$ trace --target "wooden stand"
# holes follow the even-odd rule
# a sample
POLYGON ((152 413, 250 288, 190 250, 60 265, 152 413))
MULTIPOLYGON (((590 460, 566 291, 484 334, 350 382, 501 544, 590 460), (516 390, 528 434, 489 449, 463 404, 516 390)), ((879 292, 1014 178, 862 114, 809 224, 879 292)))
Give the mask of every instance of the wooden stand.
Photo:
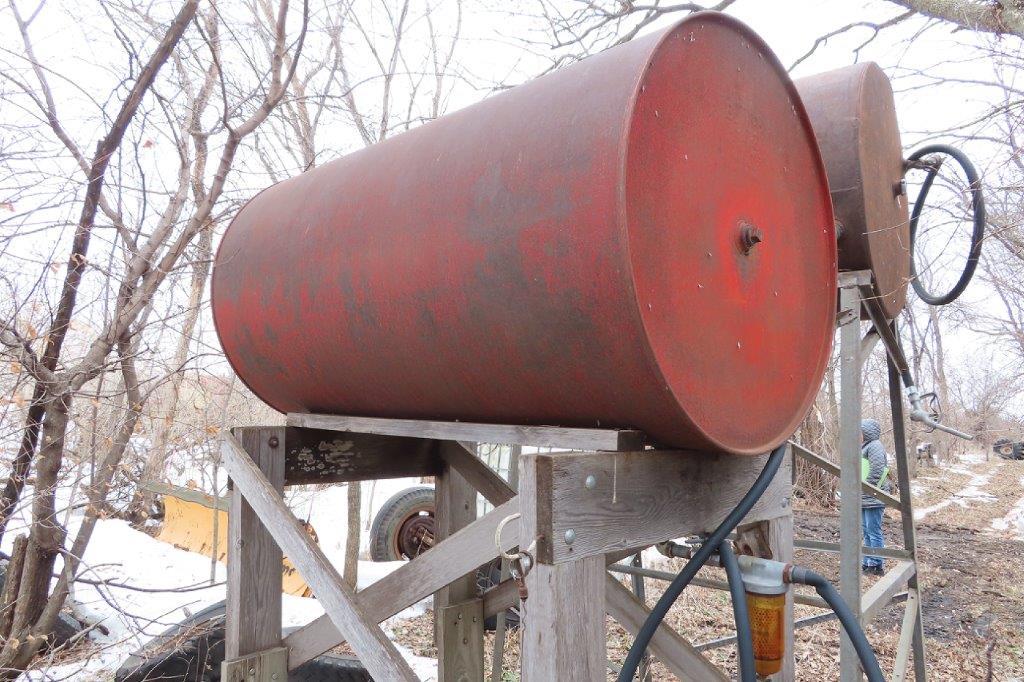
MULTIPOLYGON (((278 681, 288 671, 346 641, 375 680, 415 680, 415 675, 378 624, 433 594, 440 679, 475 681, 484 679, 483 619, 501 613, 519 601, 518 585, 507 579, 480 595, 474 578, 477 568, 515 547, 530 548, 536 562, 526 576, 527 599, 522 604, 522 679, 526 682, 607 679, 605 613, 635 636, 649 612, 644 604, 607 571, 671 579, 669 574, 615 562, 663 540, 711 532, 731 511, 763 468, 765 458, 646 449, 644 435, 638 431, 496 425, 290 414, 287 427, 238 428, 223 440, 221 456, 232 480, 225 680, 278 681), (435 476, 437 545, 361 592, 352 591, 281 500, 287 485, 348 482, 410 476, 435 476), (325 615, 281 639, 280 565, 283 549, 324 607, 325 615), (503 443, 535 450, 518 456, 519 493, 475 455, 477 443, 503 443), (477 519, 477 492, 495 507, 477 519), (537 448, 563 448, 565 452, 539 452, 537 448)), ((899 498, 860 481, 860 373, 864 356, 887 329, 874 328, 862 339, 859 324, 861 307, 872 305, 869 273, 843 273, 840 310, 842 374, 841 462, 838 466, 793 443, 790 450, 841 478, 843 500, 840 542, 800 541, 798 547, 839 553, 841 592, 865 623, 906 588, 906 605, 894 679, 903 680, 912 648, 916 680, 924 682, 925 668, 913 520, 899 376, 889 362, 899 498), (860 494, 863 490, 901 512, 905 547, 873 552, 896 560, 895 567, 861 597, 860 494)), ((737 543, 747 552, 789 562, 794 548, 791 496, 792 462, 790 458, 737 531, 737 543)), ((694 645, 663 623, 651 641, 648 651, 682 680, 720 681, 728 679, 700 652, 735 643, 735 636, 694 645)), ((794 680, 793 629, 828 620, 830 613, 793 622, 793 602, 823 608, 822 599, 789 592, 786 612, 787 654, 779 680, 794 680)), ((843 680, 859 680, 861 672, 845 637, 840 655, 843 680)), ((694 585, 724 589, 723 582, 696 577, 694 585)))
MULTIPOLYGON (((525 578, 529 597, 523 604, 522 677, 526 682, 558 679, 603 680, 607 676, 605 613, 635 635, 649 611, 605 567, 661 540, 709 532, 726 516, 763 468, 765 459, 645 449, 639 432, 602 429, 574 429, 368 419, 301 414, 288 416, 288 426, 237 429, 222 441, 222 458, 232 480, 231 532, 226 673, 235 674, 284 646, 289 670, 346 641, 375 680, 412 680, 416 677, 377 624, 430 595, 434 596, 440 680, 482 680, 484 672, 483 620, 517 603, 518 587, 509 579, 479 595, 474 577, 477 568, 498 556, 494 533, 502 523, 501 550, 533 546, 536 562, 525 578), (435 476, 437 545, 363 591, 352 592, 283 503, 283 486, 421 475, 435 476), (282 548, 326 609, 324 615, 281 640, 279 570, 282 548), (575 449, 568 452, 534 452, 521 455, 519 494, 474 454, 477 441, 575 449), (476 519, 476 493, 493 503, 495 509, 476 519)), ((744 523, 767 523, 768 554, 785 561, 792 555, 789 461, 744 523)), ((679 634, 663 624, 651 643, 650 652, 682 679, 721 681, 727 678, 679 634)), ((791 659, 782 678, 793 679, 791 659)))

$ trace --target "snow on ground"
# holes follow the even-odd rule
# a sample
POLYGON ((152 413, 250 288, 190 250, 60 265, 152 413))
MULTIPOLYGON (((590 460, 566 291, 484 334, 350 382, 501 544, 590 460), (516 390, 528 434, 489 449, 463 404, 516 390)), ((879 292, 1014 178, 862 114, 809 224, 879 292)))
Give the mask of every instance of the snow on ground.
MULTIPOLYGON (((108 584, 101 585, 77 584, 72 598, 74 614, 109 630, 109 635, 96 630, 90 635, 98 651, 84 661, 51 666, 23 676, 23 680, 109 680, 123 660, 148 640, 188 616, 225 598, 225 566, 216 563, 211 587, 211 562, 209 557, 181 550, 134 529, 122 520, 105 519, 98 522, 84 559, 83 578, 108 584)), ((296 515, 313 523, 322 549, 335 566, 343 565, 347 525, 347 487, 335 486, 317 492, 297 491, 289 494, 289 503, 296 515)), ((365 557, 372 515, 397 491, 419 484, 419 480, 407 478, 363 483, 363 521, 360 529, 362 553, 365 557)), ((324 613, 316 599, 283 595, 283 624, 285 628, 303 625, 324 613)), ((362 589, 400 567, 403 562, 377 563, 360 560, 358 588, 362 589)), ((399 648, 422 680, 436 679, 436 661, 399 648)), ((426 601, 402 612, 384 624, 386 630, 395 622, 423 614, 426 601)), ((72 537, 82 520, 80 509, 65 519, 72 537)), ((70 489, 61 491, 61 499, 71 499, 70 489)), ((7 533, 6 544, 15 533, 7 533)))
MULTIPOLYGON (((993 520, 991 525, 993 529, 1001 531, 1011 530, 1016 533, 1018 538, 1024 541, 1024 498, 1021 498, 1007 514, 1003 518, 993 520)), ((1019 482, 1024 489, 1024 477, 1022 477, 1019 482)))
POLYGON ((967 486, 949 497, 931 506, 914 511, 914 520, 918 521, 937 511, 945 508, 954 503, 966 508, 971 501, 990 502, 996 500, 994 496, 984 490, 994 473, 1002 465, 997 466, 985 473, 975 473, 969 469, 955 466, 949 467, 947 471, 971 476, 967 486))

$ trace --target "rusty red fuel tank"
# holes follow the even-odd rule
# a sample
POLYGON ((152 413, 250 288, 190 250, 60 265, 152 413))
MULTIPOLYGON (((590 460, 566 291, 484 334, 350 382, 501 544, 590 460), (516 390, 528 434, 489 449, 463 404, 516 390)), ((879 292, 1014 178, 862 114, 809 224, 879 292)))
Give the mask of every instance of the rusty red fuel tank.
POLYGON ((213 313, 227 358, 252 391, 277 409, 367 416, 575 426, 636 427, 663 445, 744 454, 762 453, 790 436, 809 407, 821 380, 832 341, 836 287, 836 243, 827 181, 809 121, 794 87, 772 53, 751 30, 724 15, 703 12, 656 34, 622 45, 273 186, 252 199, 236 216, 220 245, 213 276, 213 313))
POLYGON ((903 155, 893 93, 889 79, 878 65, 867 62, 800 79, 795 82, 813 125, 827 171, 836 218, 841 227, 838 245, 840 270, 872 270, 875 289, 885 313, 891 320, 904 308, 909 280, 910 252, 908 203, 903 180, 903 155))

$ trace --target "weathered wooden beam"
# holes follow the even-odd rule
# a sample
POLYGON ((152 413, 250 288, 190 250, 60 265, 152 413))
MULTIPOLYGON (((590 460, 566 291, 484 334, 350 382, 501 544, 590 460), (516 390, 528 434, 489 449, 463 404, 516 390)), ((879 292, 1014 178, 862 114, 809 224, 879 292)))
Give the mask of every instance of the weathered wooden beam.
MULTIPOLYGON (((380 680, 405 680, 412 682, 418 679, 393 643, 386 636, 372 617, 368 617, 356 602, 354 593, 285 504, 277 488, 267 479, 235 438, 227 434, 221 444, 222 460, 236 487, 259 517, 263 524, 312 589, 334 625, 346 637, 359 660, 373 677, 380 680)), ((280 554, 272 574, 280 576, 280 554)), ((279 638, 280 625, 278 621, 277 626, 279 638)), ((260 614, 261 621, 266 614, 260 614)))
POLYGON ((524 605, 526 626, 522 632, 521 678, 523 682, 548 682, 552 680, 603 680, 606 674, 605 595, 605 562, 602 556, 592 556, 575 561, 552 565, 537 563, 526 575, 528 598, 524 605))
MULTIPOLYGON (((767 456, 747 457, 693 452, 651 450, 619 453, 540 453, 523 455, 523 471, 532 470, 537 484, 537 558, 540 563, 558 563, 643 545, 651 545, 669 538, 711 531, 724 519, 762 471, 767 456)), ((780 517, 788 513, 791 493, 790 457, 786 459, 773 481, 746 519, 746 523, 780 517)))
MULTIPOLYGON (((694 649, 690 643, 667 624, 662 623, 656 631, 649 645, 650 652, 669 669, 678 679, 696 682, 724 682, 730 679, 701 654, 694 649)), ((635 636, 643 624, 650 612, 630 591, 610 575, 606 575, 605 584, 605 596, 608 613, 629 633, 635 636)))
POLYGON ((173 497, 198 504, 208 508, 226 511, 230 511, 230 495, 221 497, 210 495, 200 491, 180 486, 172 485, 157 481, 152 481, 140 486, 145 490, 160 495, 173 497))
MULTIPOLYGON (((252 506, 235 480, 233 471, 229 470, 233 484, 229 504, 225 657, 229 660, 281 646, 281 577, 282 551, 260 517, 260 510, 252 506)), ((234 429, 238 445, 237 457, 264 480, 267 488, 277 495, 283 490, 283 427, 250 427, 234 429)))
MULTIPOLYGON (((651 652, 669 668, 680 679, 694 679, 723 680, 727 678, 702 656, 696 652, 688 641, 667 625, 661 624, 650 645, 651 652)), ((612 576, 608 576, 605 581, 605 602, 607 611, 622 627, 635 636, 649 612, 633 595, 612 576)), ((518 603, 517 585, 511 580, 501 583, 483 594, 484 617, 490 617, 518 603)), ((606 563, 613 563, 622 558, 620 552, 606 557, 606 563)), ((529 597, 525 608, 530 609, 529 597)))
POLYGON ((624 451, 641 449, 645 443, 645 434, 636 430, 509 425, 401 419, 389 419, 298 413, 289 413, 286 422, 291 426, 396 436, 403 436, 441 440, 484 442, 586 450, 599 450, 624 451))
MULTIPOLYGON (((788 514, 762 522, 766 529, 769 547, 769 555, 762 557, 789 564, 793 562, 793 517, 791 512, 788 514)), ((782 662, 782 671, 768 678, 778 682, 793 682, 796 677, 794 626, 794 613, 795 589, 789 589, 786 593, 783 621, 784 639, 784 650, 782 662)), ((792 449, 787 459, 792 461, 792 449)))
POLYGON ((484 617, 488 618, 517 605, 519 601, 518 585, 513 580, 509 579, 501 582, 485 591, 482 596, 484 617))
MULTIPOLYGON (((518 499, 513 499, 491 511, 421 555, 356 594, 355 598, 358 606, 372 620, 379 623, 426 598, 443 586, 459 578, 497 556, 494 536, 500 521, 519 512, 518 499)), ((344 638, 328 616, 323 615, 286 637, 284 641, 289 648, 289 670, 294 668, 342 643, 344 638)), ((506 524, 502 533, 502 549, 509 551, 519 543, 519 521, 514 519, 506 524)))
POLYGON ((276 647, 238 658, 225 660, 222 666, 222 674, 220 678, 222 682, 276 682, 287 679, 287 649, 283 647, 276 647))
MULTIPOLYGON (((553 680, 600 680, 606 677, 605 596, 605 560, 603 555, 593 555, 557 564, 537 561, 525 576, 528 598, 524 605, 526 626, 522 632, 521 677, 523 682, 547 682, 553 680)), ((519 499, 521 508, 521 542, 528 547, 537 541, 539 550, 544 533, 549 532, 550 518, 543 515, 548 506, 541 501, 550 498, 551 482, 542 478, 548 470, 537 466, 532 454, 521 458, 519 499)))
POLYGON ((862 620, 866 624, 871 622, 881 609, 887 606, 895 595, 905 586, 910 578, 914 576, 916 571, 915 563, 910 561, 900 561, 872 586, 864 595, 861 601, 862 620))
POLYGON ((462 442, 456 447, 444 446, 439 449, 442 460, 459 472, 461 476, 489 502, 494 505, 502 504, 516 495, 515 490, 491 468, 476 455, 474 443, 462 442))
POLYGON ((446 682, 473 682, 484 679, 484 648, 482 599, 474 598, 453 605, 440 607, 436 613, 435 633, 438 641, 438 680, 446 682))
POLYGON ((312 428, 288 427, 285 432, 285 485, 317 484, 419 476, 434 476, 441 471, 441 462, 437 453, 436 442, 427 439, 360 433, 354 433, 312 428))
MULTIPOLYGON (((438 588, 434 595, 435 636, 438 652, 438 679, 444 682, 484 680, 484 659, 482 603, 477 597, 478 592, 475 566, 463 575, 438 588), (469 616, 474 616, 470 621, 465 620, 469 616)), ((435 538, 441 542, 473 523, 477 514, 477 492, 453 466, 445 464, 435 480, 435 538)), ((455 442, 448 441, 441 444, 441 450, 463 451, 463 447, 455 442)), ((497 554, 493 540, 489 543, 492 552, 497 554)))

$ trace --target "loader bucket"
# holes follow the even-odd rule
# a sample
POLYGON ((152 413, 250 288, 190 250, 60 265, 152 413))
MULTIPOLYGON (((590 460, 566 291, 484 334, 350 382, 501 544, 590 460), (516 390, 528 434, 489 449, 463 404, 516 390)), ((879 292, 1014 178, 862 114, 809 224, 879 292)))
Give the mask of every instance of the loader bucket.
MULTIPOLYGON (((212 557, 215 552, 217 561, 223 563, 227 562, 228 532, 228 499, 214 497, 188 488, 161 484, 151 484, 147 488, 163 496, 164 512, 163 524, 156 539, 184 550, 212 557)), ((305 597, 312 596, 312 591, 286 556, 282 563, 282 592, 305 597)), ((316 540, 316 534, 307 523, 307 529, 316 540)))

